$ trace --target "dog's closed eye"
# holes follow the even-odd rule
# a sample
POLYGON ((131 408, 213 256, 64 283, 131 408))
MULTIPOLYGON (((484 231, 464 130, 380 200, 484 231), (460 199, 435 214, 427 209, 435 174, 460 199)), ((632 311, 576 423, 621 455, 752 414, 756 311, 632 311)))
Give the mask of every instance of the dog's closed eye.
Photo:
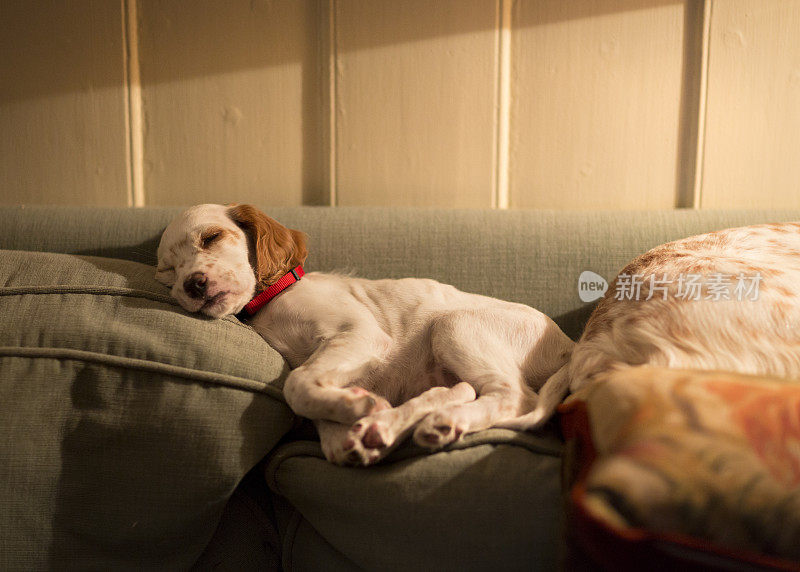
POLYGON ((200 244, 203 249, 207 249, 211 246, 221 237, 223 233, 222 229, 209 229, 201 234, 200 240, 200 244))

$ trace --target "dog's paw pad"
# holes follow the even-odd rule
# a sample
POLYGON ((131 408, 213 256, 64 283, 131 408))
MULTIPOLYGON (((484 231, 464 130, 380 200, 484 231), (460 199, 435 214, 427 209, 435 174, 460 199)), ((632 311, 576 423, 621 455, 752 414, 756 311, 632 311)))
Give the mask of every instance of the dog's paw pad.
POLYGON ((441 434, 434 432, 418 431, 414 437, 417 443, 423 446, 439 446, 441 439, 441 434))
POLYGON ((368 449, 380 449, 385 448, 387 444, 383 437, 377 424, 372 423, 366 430, 362 438, 363 445, 368 449))
POLYGON ((367 450, 380 450, 390 446, 394 443, 394 435, 390 427, 373 416, 369 416, 361 419, 352 426, 348 434, 348 440, 354 440, 357 447, 362 447, 367 450))
POLYGON ((456 423, 438 419, 429 418, 424 420, 417 428, 414 434, 414 441, 419 445, 428 448, 439 448, 451 443, 460 439, 464 432, 463 428, 459 427, 456 423))
POLYGON ((372 417, 365 417, 356 422, 349 431, 341 444, 340 464, 349 465, 367 466, 375 463, 387 455, 395 443, 395 438, 392 429, 384 422, 372 417))

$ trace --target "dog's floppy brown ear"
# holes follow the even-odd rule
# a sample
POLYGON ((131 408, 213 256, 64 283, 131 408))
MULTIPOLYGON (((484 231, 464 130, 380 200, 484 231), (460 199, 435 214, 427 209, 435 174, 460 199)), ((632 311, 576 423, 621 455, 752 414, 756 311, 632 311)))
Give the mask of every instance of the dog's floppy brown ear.
POLYGON ((247 233, 251 241, 253 266, 260 289, 266 288, 292 269, 304 263, 308 254, 306 243, 307 239, 305 233, 285 227, 252 205, 230 205, 228 212, 230 218, 247 233))

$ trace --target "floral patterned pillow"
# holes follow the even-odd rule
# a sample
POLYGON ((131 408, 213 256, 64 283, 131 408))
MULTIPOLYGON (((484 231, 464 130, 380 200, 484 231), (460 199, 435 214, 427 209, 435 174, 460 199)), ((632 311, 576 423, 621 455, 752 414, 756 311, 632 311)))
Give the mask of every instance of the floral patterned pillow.
POLYGON ((717 372, 697 372, 638 367, 609 374, 607 378, 571 396, 561 408, 562 425, 568 444, 567 474, 571 481, 571 535, 576 546, 594 561, 613 568, 640 565, 645 559, 707 567, 726 567, 733 558, 749 566, 800 570, 800 385, 776 379, 717 372))

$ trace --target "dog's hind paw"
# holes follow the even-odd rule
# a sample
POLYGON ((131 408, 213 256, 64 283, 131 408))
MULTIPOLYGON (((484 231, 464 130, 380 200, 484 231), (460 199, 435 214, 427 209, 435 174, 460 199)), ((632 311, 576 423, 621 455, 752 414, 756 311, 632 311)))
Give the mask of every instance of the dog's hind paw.
POLYGON ((421 421, 415 430, 413 438, 418 445, 429 449, 437 449, 456 441, 464 434, 464 430, 454 419, 447 415, 440 413, 431 413, 421 421))

